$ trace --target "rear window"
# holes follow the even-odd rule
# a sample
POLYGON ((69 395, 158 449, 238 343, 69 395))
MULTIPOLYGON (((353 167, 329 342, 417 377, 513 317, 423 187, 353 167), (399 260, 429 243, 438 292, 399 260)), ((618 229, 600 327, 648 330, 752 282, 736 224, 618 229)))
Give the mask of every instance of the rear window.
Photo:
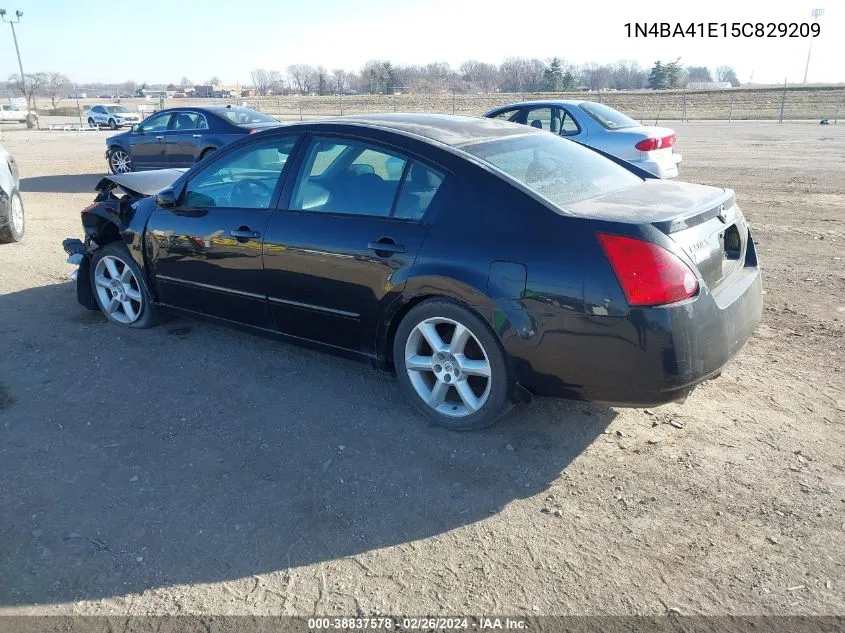
POLYGON ((228 108, 218 113, 231 122, 237 125, 246 125, 254 123, 277 122, 277 120, 257 111, 243 107, 236 107, 232 108, 228 108))
POLYGON ((601 125, 607 129, 613 130, 639 126, 639 122, 603 104, 591 102, 586 102, 579 104, 580 108, 586 112, 601 125))
POLYGON ((466 151, 497 168, 561 208, 570 203, 603 195, 639 184, 643 180, 616 163, 572 141, 550 134, 535 133, 461 147, 466 151))

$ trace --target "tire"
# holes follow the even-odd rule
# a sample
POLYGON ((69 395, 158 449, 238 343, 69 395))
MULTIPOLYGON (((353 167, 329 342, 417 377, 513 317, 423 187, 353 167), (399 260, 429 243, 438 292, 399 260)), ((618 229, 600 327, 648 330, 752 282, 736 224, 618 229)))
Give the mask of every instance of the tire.
POLYGON ((116 130, 118 127, 115 120, 113 119, 109 119, 108 122, 108 127, 112 130, 116 130))
POLYGON ((97 127, 93 119, 94 118, 88 118, 88 123, 89 127, 97 127))
POLYGON ((198 158, 196 162, 198 163, 204 159, 210 154, 215 151, 216 148, 205 148, 201 153, 198 158))
POLYGON ((0 230, 0 243, 14 243, 22 240, 25 232, 25 218, 22 200, 17 190, 13 190, 9 197, 8 210, 8 224, 0 230))
POLYGON ((112 147, 109 154, 108 165, 110 173, 115 174, 130 173, 133 169, 133 162, 130 154, 121 147, 117 146, 116 147, 112 147))
POLYGON ((123 242, 116 241, 108 243, 93 254, 89 268, 89 277, 97 304, 108 320, 117 325, 143 329, 156 325, 160 320, 147 289, 144 275, 134 260, 123 242))
POLYGON ((415 306, 403 319, 397 329, 393 346, 394 365, 403 395, 424 417, 436 424, 455 430, 474 430, 489 427, 501 418, 510 408, 514 381, 512 371, 498 338, 481 318, 457 302, 444 299, 432 299, 415 306), (456 332, 461 332, 459 340, 455 340, 456 332), (429 404, 425 398, 431 398, 435 404, 429 404), (417 362, 409 365, 410 359, 417 362))

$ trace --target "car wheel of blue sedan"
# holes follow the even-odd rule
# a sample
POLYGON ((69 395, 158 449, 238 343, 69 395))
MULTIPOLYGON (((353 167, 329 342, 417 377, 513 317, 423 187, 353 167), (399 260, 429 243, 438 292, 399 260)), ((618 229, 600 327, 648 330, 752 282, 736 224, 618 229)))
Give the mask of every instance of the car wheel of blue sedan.
POLYGON ((109 158, 109 166, 111 173, 116 174, 128 173, 132 171, 132 160, 128 153, 122 149, 118 148, 111 151, 109 158))
POLYGON ((446 300, 428 300, 413 308, 400 323, 394 341, 394 362, 400 383, 406 396, 421 413, 435 423, 456 430, 470 430, 484 428, 493 424, 509 409, 513 380, 499 341, 480 318, 457 303, 446 300))

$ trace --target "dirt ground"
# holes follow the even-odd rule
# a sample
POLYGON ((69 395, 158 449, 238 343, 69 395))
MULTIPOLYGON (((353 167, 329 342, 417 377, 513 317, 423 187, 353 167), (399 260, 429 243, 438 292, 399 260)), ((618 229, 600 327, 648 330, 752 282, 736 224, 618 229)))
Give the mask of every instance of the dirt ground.
POLYGON ((147 332, 121 330, 77 304, 60 240, 81 234, 79 215, 104 167, 104 133, 49 133, 2 128, 0 140, 19 160, 28 225, 25 241, 0 249, 0 614, 376 614, 664 614, 845 614, 845 335, 845 126, 677 123, 686 181, 733 186, 756 235, 766 288, 764 319, 754 337, 721 377, 698 388, 685 404, 638 411, 551 400, 516 408, 499 426, 463 435, 428 426, 400 402, 393 379, 366 366, 181 318, 147 332))

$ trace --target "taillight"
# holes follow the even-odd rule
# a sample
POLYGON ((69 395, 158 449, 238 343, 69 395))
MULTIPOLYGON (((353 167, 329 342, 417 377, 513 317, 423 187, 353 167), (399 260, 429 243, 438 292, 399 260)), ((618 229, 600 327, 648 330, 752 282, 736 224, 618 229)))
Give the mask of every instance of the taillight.
POLYGON ((676 134, 671 134, 664 137, 643 139, 635 144, 635 148, 641 151, 653 151, 659 149, 663 149, 673 147, 676 141, 676 134))
POLYGON ((599 233, 597 237, 614 271, 630 305, 637 306, 653 306, 671 303, 692 297, 698 291, 698 283, 694 273, 682 260, 669 251, 653 243, 629 237, 599 233))

